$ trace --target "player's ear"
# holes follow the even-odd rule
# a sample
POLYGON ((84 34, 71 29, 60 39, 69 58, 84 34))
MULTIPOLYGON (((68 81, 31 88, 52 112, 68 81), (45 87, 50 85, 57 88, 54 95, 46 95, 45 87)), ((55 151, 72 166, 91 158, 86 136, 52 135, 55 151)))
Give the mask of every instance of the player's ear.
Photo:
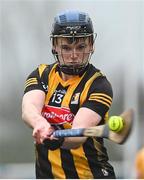
POLYGON ((52 47, 52 54, 56 55, 57 53, 57 46, 56 42, 55 42, 52 47))
POLYGON ((54 46, 51 51, 52 53, 57 59, 58 61, 58 53, 55 48, 54 46))
POLYGON ((57 54, 57 49, 56 51, 57 47, 57 38, 53 38, 52 41, 52 54, 57 54))
POLYGON ((90 50, 92 54, 94 53, 95 49, 94 45, 91 45, 91 46, 90 50))
POLYGON ((54 49, 52 49, 52 54, 57 54, 56 50, 54 49))

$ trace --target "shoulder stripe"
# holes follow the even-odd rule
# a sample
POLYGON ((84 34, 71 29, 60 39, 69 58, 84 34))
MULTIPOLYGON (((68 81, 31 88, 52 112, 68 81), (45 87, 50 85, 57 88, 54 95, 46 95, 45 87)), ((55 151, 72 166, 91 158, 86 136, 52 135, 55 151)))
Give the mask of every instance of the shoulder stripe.
POLYGON ((38 84, 38 82, 36 78, 32 78, 28 79, 25 83, 25 88, 26 88, 31 85, 36 84, 38 84))
POLYGON ((112 100, 112 98, 110 96, 103 93, 93 93, 90 95, 90 99, 92 97, 104 97, 110 100, 111 102, 112 100))
POLYGON ((105 94, 101 93, 94 93, 90 95, 89 100, 91 100, 99 102, 106 105, 106 106, 110 107, 112 103, 112 98, 109 96, 105 94))
POLYGON ((89 100, 91 100, 99 102, 107 106, 108 107, 110 107, 110 104, 102 100, 96 98, 92 99, 94 98, 89 98, 89 100))
POLYGON ((35 85, 39 83, 34 82, 32 83, 30 83, 25 86, 25 88, 26 88, 31 85, 35 85))
POLYGON ((94 99, 99 99, 105 101, 110 104, 113 102, 103 97, 98 97, 94 96, 96 97, 90 97, 89 100, 91 99, 96 100, 94 99))
POLYGON ((29 83, 27 82, 38 80, 35 78, 30 78, 26 80, 26 83, 29 83))

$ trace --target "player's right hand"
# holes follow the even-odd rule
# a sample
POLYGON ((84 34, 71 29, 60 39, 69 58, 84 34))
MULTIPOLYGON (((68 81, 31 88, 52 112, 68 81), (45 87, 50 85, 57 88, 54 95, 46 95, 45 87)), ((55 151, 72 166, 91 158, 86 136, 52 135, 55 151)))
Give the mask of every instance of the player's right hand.
POLYGON ((32 135, 35 140, 37 144, 42 144, 45 139, 51 139, 51 136, 54 130, 54 128, 48 123, 46 119, 42 118, 41 120, 37 121, 33 129, 33 133, 32 135))

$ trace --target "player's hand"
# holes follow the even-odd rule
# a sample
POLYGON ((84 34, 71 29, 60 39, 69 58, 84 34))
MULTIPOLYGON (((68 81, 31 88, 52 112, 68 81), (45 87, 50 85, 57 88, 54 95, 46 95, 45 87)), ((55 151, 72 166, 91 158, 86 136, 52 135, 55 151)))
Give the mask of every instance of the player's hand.
POLYGON ((45 139, 51 139, 51 136, 54 130, 54 128, 44 119, 42 119, 36 123, 33 130, 33 134, 32 134, 37 144, 42 144, 45 139))

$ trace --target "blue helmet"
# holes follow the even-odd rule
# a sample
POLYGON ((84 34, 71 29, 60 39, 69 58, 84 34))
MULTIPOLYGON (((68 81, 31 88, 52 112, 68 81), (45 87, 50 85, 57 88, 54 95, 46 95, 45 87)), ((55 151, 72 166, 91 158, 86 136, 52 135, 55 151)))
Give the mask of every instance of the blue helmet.
MULTIPOLYGON (((76 38, 83 37, 90 37, 92 44, 94 43, 94 34, 92 22, 88 14, 87 13, 76 10, 66 10, 56 15, 56 17, 54 19, 53 28, 52 26, 51 36, 53 44, 54 46, 54 39, 60 37, 68 37, 71 42, 75 41, 76 38)), ((61 64, 58 57, 58 54, 53 48, 52 52, 58 61, 58 65, 61 71, 67 74, 72 75, 77 75, 82 73, 85 71, 86 71, 89 61, 87 59, 87 62, 84 62, 76 66, 75 65, 71 65, 61 64)), ((89 57, 91 57, 92 52, 89 52, 89 57)))
POLYGON ((62 12, 55 17, 53 26, 52 33, 53 36, 58 35, 66 35, 73 36, 71 35, 80 36, 85 36, 91 34, 93 34, 93 27, 92 22, 88 14, 83 12, 77 11, 79 10, 67 10, 62 12))

